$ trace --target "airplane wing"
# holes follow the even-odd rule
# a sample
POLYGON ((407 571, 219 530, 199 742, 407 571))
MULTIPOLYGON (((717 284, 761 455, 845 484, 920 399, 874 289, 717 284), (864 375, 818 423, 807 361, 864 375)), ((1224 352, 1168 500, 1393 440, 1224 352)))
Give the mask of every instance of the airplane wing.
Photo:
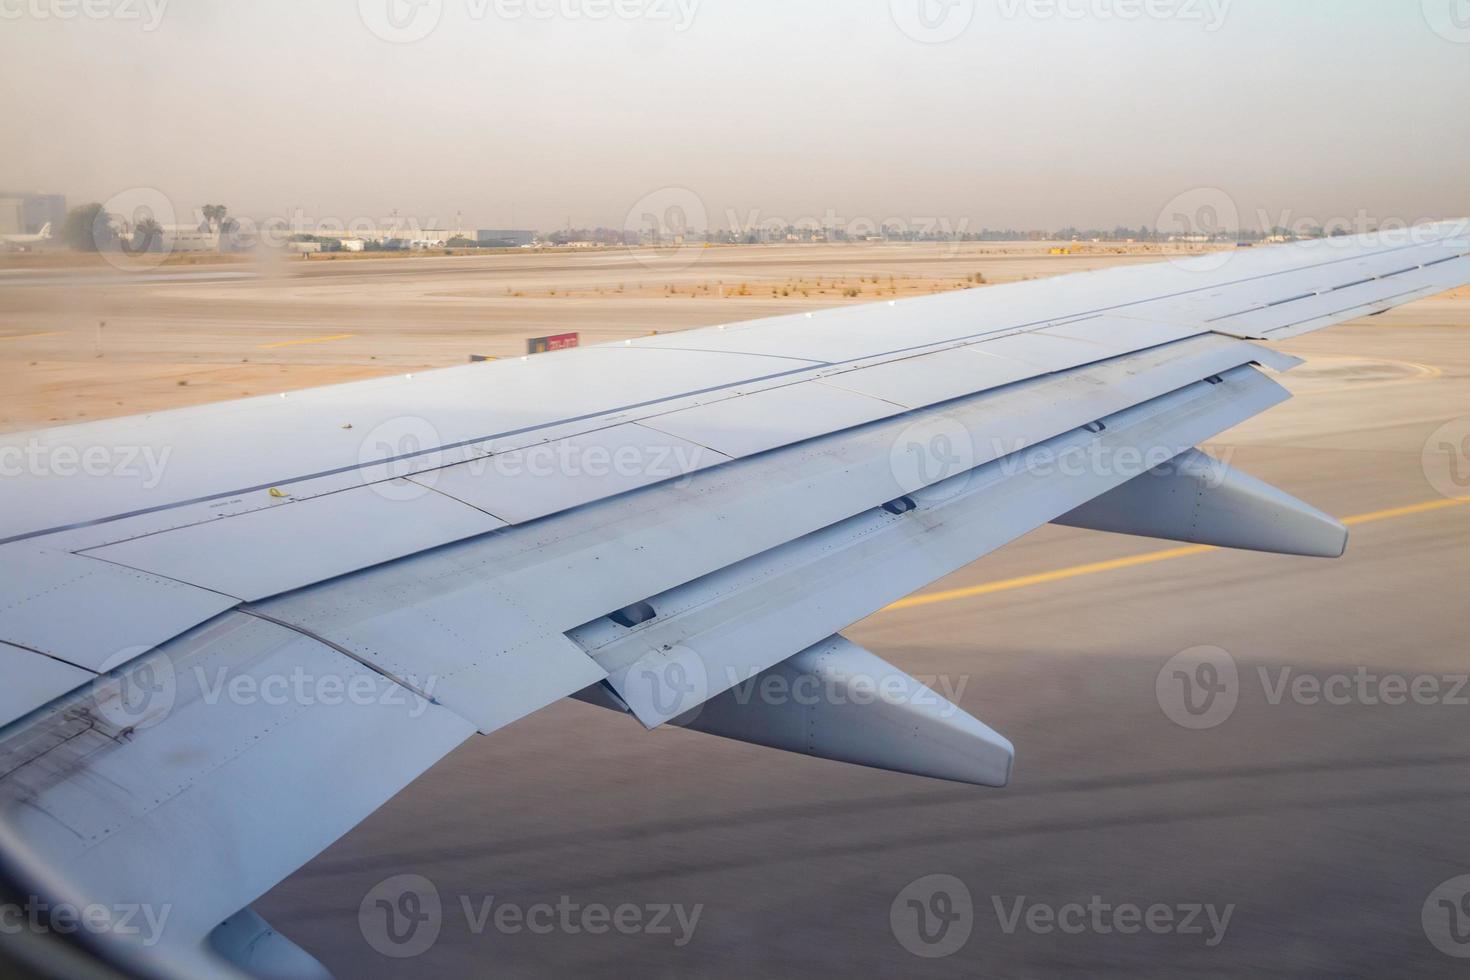
POLYGON ((1250 251, 716 327, 543 356, 0 437, 0 671, 0 870, 16 892, 100 913, 75 935, 97 956, 128 971, 159 976, 245 975, 319 968, 247 907, 458 746, 569 696, 625 713, 648 729, 668 724, 843 761, 981 785, 1005 785, 1014 751, 1003 737, 840 635, 850 625, 1047 522, 1292 554, 1340 556, 1348 532, 1332 518, 1197 451, 1196 446, 1289 397, 1266 373, 1298 362, 1254 341, 1284 339, 1470 283, 1470 224, 1250 251), (767 680, 874 695, 802 701, 751 696, 751 684, 767 680))

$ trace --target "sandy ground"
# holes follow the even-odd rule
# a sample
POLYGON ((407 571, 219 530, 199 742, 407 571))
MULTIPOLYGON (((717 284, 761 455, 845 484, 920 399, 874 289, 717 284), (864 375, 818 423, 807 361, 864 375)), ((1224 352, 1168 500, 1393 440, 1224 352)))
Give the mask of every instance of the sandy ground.
POLYGON ((578 331, 586 344, 806 310, 999 283, 1159 259, 1157 247, 1121 257, 1116 246, 1091 246, 1087 254, 1051 257, 1048 244, 719 248, 664 252, 590 251, 333 261, 320 257, 259 264, 170 265, 127 274, 95 259, 84 268, 47 269, 32 263, 0 268, 0 431, 23 430, 71 421, 135 413, 463 363, 471 356, 524 355, 529 337, 578 331))
MULTIPOLYGON (((1011 589, 878 614, 847 634, 902 668, 963 690, 962 705, 1016 742, 1019 763, 1013 788, 987 792, 797 757, 675 730, 646 734, 632 720, 563 702, 491 738, 475 739, 256 905, 260 912, 345 977, 699 976, 703 977, 1464 976, 1464 962, 1439 953, 1423 929, 1424 905, 1439 884, 1470 871, 1464 828, 1470 818, 1470 707, 1445 684, 1432 704, 1328 704, 1271 695, 1282 675, 1442 678, 1467 671, 1470 506, 1447 506, 1446 494, 1470 495, 1470 472, 1441 466, 1470 426, 1435 432, 1470 411, 1470 295, 1421 303, 1290 343, 1309 365, 1284 379, 1299 397, 1214 443, 1235 464, 1341 517, 1379 515, 1355 525, 1350 555, 1334 562, 1215 551, 1088 573, 1084 567, 1172 548, 1163 543, 1048 527, 935 586, 933 593, 1007 581, 1011 589), (673 934, 476 931, 484 901, 528 907, 565 898, 579 907, 674 904, 701 911, 689 942, 673 934), (364 941, 358 906, 379 881, 405 873, 429 878, 445 905, 439 940, 417 959, 388 960, 364 941), (1218 728, 1186 731, 1161 711, 1155 680, 1173 655, 1202 645, 1225 649, 1240 667, 1239 706, 1218 728), (1224 932, 1133 934, 1088 925, 1078 935, 1004 924, 1017 902, 1056 909, 1093 903, 1208 907, 1231 916, 1224 932), (968 941, 947 958, 914 957, 890 917, 905 887, 930 874, 956 878, 974 902, 968 941), (1014 580, 1069 569, 1026 586, 1014 580)), ((572 328, 595 340, 842 302, 844 297, 689 297, 688 284, 878 277, 953 285, 979 271, 992 283, 1134 259, 795 248, 725 253, 674 277, 600 255, 374 263, 373 269, 316 266, 273 279, 0 288, 0 334, 60 332, 61 336, 0 341, 8 427, 150 408, 520 350, 525 335, 572 328), (89 356, 93 317, 108 318, 105 357, 89 356), (351 339, 263 350, 261 345, 343 333, 351 339), (681 296, 647 296, 647 286, 679 283, 681 296), (607 287, 637 282, 643 295, 607 296, 607 287)))

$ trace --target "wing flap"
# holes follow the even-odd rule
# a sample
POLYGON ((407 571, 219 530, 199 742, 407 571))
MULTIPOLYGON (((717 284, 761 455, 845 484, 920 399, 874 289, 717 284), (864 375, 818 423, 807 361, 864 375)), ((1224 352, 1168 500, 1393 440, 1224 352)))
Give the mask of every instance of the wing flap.
MULTIPOLYGON (((1211 336, 1018 386, 723 465, 674 481, 328 582, 250 607, 333 642, 395 674, 440 677, 435 694, 487 730, 520 714, 484 713, 490 676, 505 679, 545 669, 560 684, 560 661, 502 660, 511 648, 534 636, 554 648, 568 630, 839 522, 959 471, 912 471, 903 450, 910 441, 926 442, 936 432, 968 447, 966 468, 993 460, 1259 358, 1258 347, 1211 336), (498 663, 505 665, 463 692, 458 684, 498 663)), ((544 692, 548 700, 561 696, 554 686, 544 692)))
POLYGON ((471 724, 308 637, 234 612, 50 707, 45 713, 5 731, 0 746, 0 842, 9 874, 54 901, 116 908, 146 906, 165 919, 160 936, 134 936, 112 929, 88 937, 109 947, 106 956, 152 974, 200 958, 207 933, 330 844, 473 733, 471 724))
POLYGON ((248 607, 248 611, 304 632, 323 641, 454 710, 484 732, 492 732, 606 677, 606 672, 564 636, 509 599, 499 583, 490 577, 430 575, 421 566, 415 575, 393 576, 386 591, 382 586, 388 577, 356 576, 322 588, 310 589, 248 607))
POLYGON ((1101 432, 1076 429, 1012 458, 1002 458, 910 495, 908 511, 874 509, 646 601, 657 617, 630 629, 598 620, 570 633, 608 673, 608 683, 646 727, 656 727, 1003 545, 1148 471, 1156 459, 1168 459, 1289 397, 1281 387, 1249 366, 1228 372, 1217 385, 1203 382, 1108 417, 1101 432))

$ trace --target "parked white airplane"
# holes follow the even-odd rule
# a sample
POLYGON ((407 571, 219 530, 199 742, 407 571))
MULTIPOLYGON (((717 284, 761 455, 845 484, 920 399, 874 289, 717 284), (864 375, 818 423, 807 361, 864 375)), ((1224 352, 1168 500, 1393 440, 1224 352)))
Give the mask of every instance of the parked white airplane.
POLYGON ((318 965, 248 907, 460 744, 570 696, 625 713, 649 729, 668 724, 825 758, 984 786, 1006 785, 1014 756, 1009 741, 839 634, 844 628, 1048 522, 1235 548, 1327 557, 1343 554, 1348 530, 1332 518, 1194 449, 1289 396, 1268 374, 1300 363, 1255 341, 1285 339, 1470 283, 1470 225, 1459 222, 1390 235, 1315 242, 747 323, 291 394, 0 437, 0 461, 24 462, 0 487, 0 868, 17 892, 90 909, 171 908, 161 935, 115 928, 80 932, 95 956, 145 976, 322 975, 318 965), (770 676, 832 697, 766 699, 741 689, 770 676))
POLYGON ((0 242, 7 246, 21 248, 37 245, 52 240, 52 224, 48 222, 41 227, 37 234, 10 234, 0 235, 0 242))

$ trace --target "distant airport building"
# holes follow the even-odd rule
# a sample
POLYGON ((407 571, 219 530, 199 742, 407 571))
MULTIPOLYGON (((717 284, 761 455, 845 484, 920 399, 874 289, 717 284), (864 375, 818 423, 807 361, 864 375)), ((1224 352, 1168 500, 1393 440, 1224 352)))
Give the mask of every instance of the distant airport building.
POLYGON ((535 240, 535 232, 530 230, 488 229, 481 229, 476 232, 476 243, 483 247, 502 247, 507 248, 520 247, 533 244, 535 240))
POLYGON ((441 245, 456 237, 465 236, 463 232, 432 228, 420 228, 410 225, 396 228, 369 228, 353 227, 349 229, 339 229, 306 227, 301 231, 317 239, 335 239, 342 242, 357 241, 379 245, 402 244, 395 247, 433 247, 441 245))
POLYGON ((220 250, 220 232, 210 229, 205 229, 192 225, 163 225, 162 230, 162 239, 160 246, 163 251, 174 253, 216 252, 220 250))
POLYGON ((67 216, 66 197, 59 195, 30 192, 12 192, 0 191, 0 234, 37 234, 45 224, 51 223, 54 234, 59 232, 67 216))

